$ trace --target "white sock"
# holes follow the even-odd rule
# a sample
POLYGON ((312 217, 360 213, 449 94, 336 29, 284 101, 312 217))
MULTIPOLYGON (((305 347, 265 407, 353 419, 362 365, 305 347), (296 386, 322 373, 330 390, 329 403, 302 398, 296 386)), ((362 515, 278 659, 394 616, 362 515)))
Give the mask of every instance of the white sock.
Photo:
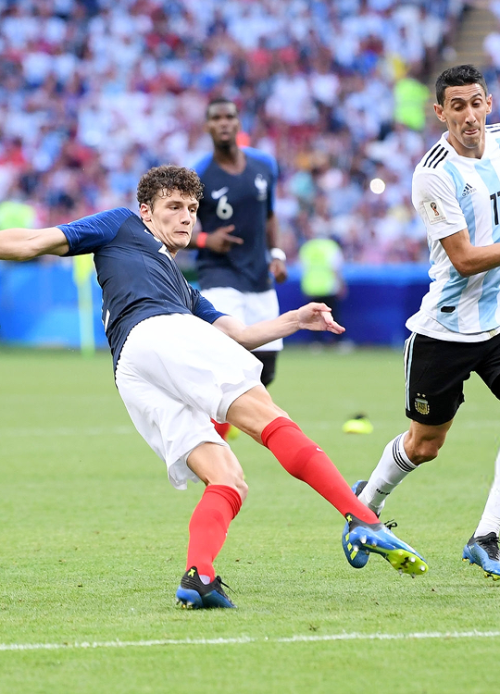
POLYGON ((475 537, 481 537, 493 532, 498 538, 500 527, 500 451, 498 452, 495 464, 495 474, 493 483, 485 506, 484 511, 478 526, 474 534, 475 537))
POLYGON ((207 585, 212 582, 211 581, 210 577, 207 575, 199 575, 200 578, 203 584, 207 585))
POLYGON ((377 514, 379 515, 384 505, 386 498, 401 481, 412 471, 417 467, 411 462, 406 453, 404 446, 404 441, 405 437, 408 432, 404 432, 387 444, 378 464, 372 473, 364 489, 359 496, 360 501, 366 505, 377 514))

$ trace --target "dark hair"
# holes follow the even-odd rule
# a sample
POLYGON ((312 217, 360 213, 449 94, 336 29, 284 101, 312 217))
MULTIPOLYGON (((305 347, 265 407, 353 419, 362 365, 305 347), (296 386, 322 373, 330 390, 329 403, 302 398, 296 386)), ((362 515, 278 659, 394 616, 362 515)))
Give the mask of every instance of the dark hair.
POLYGON ((153 201, 155 196, 161 191, 163 196, 167 196, 171 194, 173 190, 178 190, 183 197, 192 197, 199 201, 203 196, 203 185, 195 171, 186 168, 173 165, 164 165, 157 167, 153 167, 140 178, 137 189, 137 199, 139 204, 146 203, 153 209, 153 201))
POLYGON ((443 106, 445 98, 445 91, 447 87, 458 86, 463 86, 473 84, 479 84, 483 89, 486 97, 488 94, 488 90, 485 79, 481 72, 472 65, 466 64, 457 66, 447 69, 440 74, 436 82, 436 98, 439 105, 443 106))
POLYGON ((207 106, 205 116, 207 120, 209 117, 209 112, 212 106, 222 104, 233 105, 238 113, 238 109, 235 102, 225 97, 216 97, 211 99, 207 106))

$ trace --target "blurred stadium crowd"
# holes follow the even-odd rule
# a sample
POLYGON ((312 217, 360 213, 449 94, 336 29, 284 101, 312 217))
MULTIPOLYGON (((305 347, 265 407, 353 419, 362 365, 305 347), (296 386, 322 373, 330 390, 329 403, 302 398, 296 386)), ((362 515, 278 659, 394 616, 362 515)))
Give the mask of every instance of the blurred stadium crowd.
MULTIPOLYGON (((281 169, 277 205, 285 251, 294 259, 303 240, 317 235, 338 237, 348 261, 372 263, 427 260, 426 238, 409 200, 412 168, 441 131, 425 123, 426 81, 437 57, 450 47, 467 2, 455 0, 193 0, 0 0, 0 200, 12 204, 8 214, 25 215, 26 224, 51 225, 121 204, 136 209, 135 190, 139 176, 151 166, 169 162, 189 166, 212 147, 203 127, 208 99, 221 95, 234 99, 239 106, 243 129, 241 141, 276 155, 281 169)), ((496 74, 500 71, 500 34, 496 74)))

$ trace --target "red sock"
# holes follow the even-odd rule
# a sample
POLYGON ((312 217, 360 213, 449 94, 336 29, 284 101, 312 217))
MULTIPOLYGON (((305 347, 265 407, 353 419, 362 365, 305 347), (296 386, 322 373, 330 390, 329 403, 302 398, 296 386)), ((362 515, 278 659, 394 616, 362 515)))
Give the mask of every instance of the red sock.
POLYGON ((224 423, 219 423, 212 419, 213 420, 211 420, 214 425, 214 427, 223 440, 226 441, 227 439, 227 435, 231 426, 231 424, 226 422, 224 423))
POLYGON ((224 543, 230 523, 240 510, 242 503, 239 493, 233 488, 223 485, 208 485, 205 490, 203 495, 192 515, 189 526, 190 539, 189 540, 187 560, 187 569, 196 566, 199 574, 209 576, 211 581, 215 578, 213 562, 224 543))
POLYGON ((363 504, 359 500, 352 491, 338 470, 329 458, 313 441, 308 438, 294 422, 284 417, 279 417, 266 426, 261 434, 262 442, 275 456, 284 468, 293 476, 307 483, 327 500, 344 516, 349 513, 368 523, 379 523, 377 516, 363 504))

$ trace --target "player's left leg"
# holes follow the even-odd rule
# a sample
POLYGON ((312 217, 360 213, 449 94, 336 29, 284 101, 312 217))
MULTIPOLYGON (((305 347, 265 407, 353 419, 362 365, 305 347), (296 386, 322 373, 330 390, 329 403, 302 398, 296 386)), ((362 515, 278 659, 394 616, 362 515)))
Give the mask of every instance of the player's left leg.
POLYGON ((291 475, 307 483, 337 509, 347 520, 351 534, 353 553, 364 550, 381 554, 397 569, 410 574, 423 573, 427 570, 427 566, 421 557, 410 547, 401 541, 385 526, 379 522, 375 514, 359 501, 329 457, 310 439, 273 402, 268 392, 262 387, 256 387, 243 394, 232 403, 227 412, 227 419, 243 431, 268 448, 291 475))

